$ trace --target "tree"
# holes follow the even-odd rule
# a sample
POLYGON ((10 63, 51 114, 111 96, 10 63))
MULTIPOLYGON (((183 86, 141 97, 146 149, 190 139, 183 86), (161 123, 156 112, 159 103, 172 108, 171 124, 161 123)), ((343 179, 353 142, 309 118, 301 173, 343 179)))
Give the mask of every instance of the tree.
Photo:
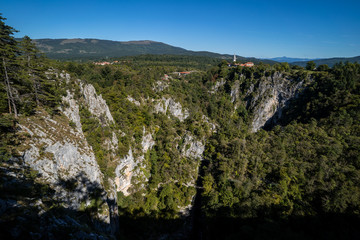
POLYGON ((304 68, 300 66, 296 65, 292 65, 291 68, 295 70, 303 70, 304 68))
POLYGON ((328 65, 326 64, 321 64, 323 65, 319 65, 317 68, 318 71, 328 71, 329 69, 328 65))
POLYGON ((283 63, 276 64, 275 67, 277 71, 289 71, 290 69, 290 67, 288 63, 286 62, 281 62, 283 63))
POLYGON ((13 28, 5 24, 6 18, 3 18, 0 13, 0 56, 2 63, 2 72, 1 72, 4 77, 4 81, 8 102, 9 113, 14 113, 16 118, 18 114, 12 87, 10 83, 11 76, 11 72, 8 70, 15 65, 16 56, 18 52, 17 43, 13 36, 14 32, 18 32, 13 28))
POLYGON ((31 83, 32 82, 35 99, 37 106, 39 106, 39 99, 38 95, 39 87, 38 79, 40 74, 40 71, 36 71, 38 70, 36 61, 35 61, 39 52, 36 47, 34 43, 32 41, 28 36, 24 36, 20 44, 22 56, 21 57, 23 67, 25 74, 24 78, 30 78, 31 83))
POLYGON ((313 61, 309 61, 308 63, 307 61, 306 68, 308 70, 314 70, 316 67, 316 63, 313 61))
POLYGON ((34 112, 35 106, 44 105, 54 108, 60 100, 61 90, 55 86, 57 85, 56 81, 51 80, 46 76, 46 72, 49 68, 49 64, 43 54, 40 53, 32 39, 26 36, 20 41, 20 54, 18 57, 18 62, 20 66, 20 69, 18 74, 19 78, 20 89, 24 89, 23 85, 27 87, 27 89, 22 91, 21 102, 20 102, 26 113, 32 114, 34 112))

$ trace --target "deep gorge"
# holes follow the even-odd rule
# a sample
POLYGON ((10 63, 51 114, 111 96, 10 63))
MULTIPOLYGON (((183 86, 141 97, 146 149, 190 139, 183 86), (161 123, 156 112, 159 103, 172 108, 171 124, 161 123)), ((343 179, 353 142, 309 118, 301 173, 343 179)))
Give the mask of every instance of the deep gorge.
MULTIPOLYGON (((1 236, 5 239, 235 239, 307 238, 326 239, 351 239, 358 234, 360 200, 359 177, 359 93, 360 65, 356 63, 337 64, 333 68, 310 70, 281 63, 273 65, 259 63, 252 67, 232 66, 220 59, 180 56, 149 56, 134 57, 106 67, 91 63, 59 62, 47 60, 21 47, 21 54, 5 59, 1 75, 9 81, 1 82, 0 122, 1 236)), ((36 47, 25 39, 29 49, 36 47)))

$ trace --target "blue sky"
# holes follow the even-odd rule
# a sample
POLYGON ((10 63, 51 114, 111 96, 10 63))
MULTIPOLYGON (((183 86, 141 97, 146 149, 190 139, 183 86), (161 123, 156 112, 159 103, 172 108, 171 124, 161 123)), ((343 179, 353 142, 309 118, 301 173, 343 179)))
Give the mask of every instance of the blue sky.
POLYGON ((291 0, 283 1, 279 0, 215 1, 210 0, 158 1, 89 0, 85 1, 81 0, 0 0, 0 11, 7 19, 6 23, 20 31, 14 36, 19 37, 27 35, 33 38, 95 38, 121 41, 138 40, 153 40, 195 51, 208 51, 257 57, 277 57, 282 56, 308 58, 349 57, 360 55, 360 0, 325 1, 321 0, 291 0))

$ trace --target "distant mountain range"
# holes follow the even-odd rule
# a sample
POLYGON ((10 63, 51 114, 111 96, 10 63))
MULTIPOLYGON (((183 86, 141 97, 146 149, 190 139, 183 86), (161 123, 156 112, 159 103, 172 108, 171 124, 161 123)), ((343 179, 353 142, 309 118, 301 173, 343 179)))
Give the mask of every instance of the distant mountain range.
MULTIPOLYGON (((313 60, 316 64, 318 66, 323 64, 327 64, 330 68, 331 67, 336 63, 342 62, 344 63, 349 62, 353 63, 357 62, 360 63, 360 56, 355 56, 357 57, 343 58, 335 58, 321 59, 313 60)), ((290 64, 295 65, 296 65, 300 66, 305 67, 307 63, 307 61, 299 61, 297 62, 293 62, 290 64)))
POLYGON ((307 61, 305 62, 315 60, 317 59, 301 58, 293 58, 284 56, 284 57, 267 58, 263 58, 265 59, 272 60, 278 62, 286 62, 291 63, 296 62, 307 61))
MULTIPOLYGON (((193 51, 178 47, 175 47, 164 43, 147 40, 141 41, 116 41, 93 39, 36 39, 34 41, 39 49, 46 54, 48 58, 63 60, 95 60, 109 58, 128 56, 133 56, 147 54, 176 55, 201 56, 225 59, 231 61, 234 55, 216 53, 205 51, 193 51)), ((255 63, 262 62, 270 64, 274 64, 277 62, 270 60, 264 60, 239 56, 237 56, 237 61, 251 61, 255 63)))
POLYGON ((360 64, 360 56, 347 58, 343 57, 344 58, 334 58, 322 59, 316 58, 318 59, 300 58, 292 58, 284 56, 285 57, 268 58, 266 59, 278 62, 287 62, 291 64, 292 65, 296 65, 300 66, 305 67, 308 61, 314 61, 318 67, 318 65, 326 64, 330 67, 332 67, 335 63, 342 62, 352 62, 350 63, 359 62, 360 64))
MULTIPOLYGON (((226 54, 222 54, 206 51, 193 51, 159 42, 147 40, 139 41, 117 41, 94 39, 36 39, 34 41, 39 49, 46 54, 49 58, 61 60, 96 60, 128 56, 134 56, 147 54, 170 55, 202 56, 207 57, 224 59, 228 61, 232 61, 234 55, 226 54)), ((264 62, 272 65, 278 62, 287 62, 293 65, 297 65, 305 67, 308 61, 314 61, 317 65, 326 64, 332 67, 337 62, 360 62, 360 56, 349 58, 310 59, 306 58, 299 58, 281 57, 262 59, 247 57, 237 56, 237 60, 241 62, 251 61, 255 63, 264 62)))

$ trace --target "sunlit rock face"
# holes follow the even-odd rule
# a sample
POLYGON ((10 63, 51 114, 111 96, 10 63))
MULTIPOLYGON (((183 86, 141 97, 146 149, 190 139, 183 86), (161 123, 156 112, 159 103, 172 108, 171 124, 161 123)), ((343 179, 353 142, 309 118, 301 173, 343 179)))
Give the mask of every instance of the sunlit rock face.
POLYGON ((161 113, 166 114, 168 110, 170 114, 177 118, 181 121, 183 121, 187 118, 189 117, 189 113, 187 109, 183 110, 183 109, 180 103, 175 101, 170 97, 171 98, 166 98, 164 97, 160 100, 156 100, 155 103, 154 108, 156 113, 161 113))
POLYGON ((220 80, 216 82, 214 86, 213 86, 209 92, 209 93, 213 94, 217 92, 218 91, 220 87, 224 86, 226 84, 226 80, 223 78, 220 79, 220 80))
POLYGON ((259 82, 258 88, 255 91, 253 86, 250 87, 247 93, 249 95, 253 93, 253 97, 249 103, 249 107, 253 112, 253 120, 251 126, 251 131, 256 132, 267 124, 276 124, 278 119, 280 118, 284 109, 287 105, 289 100, 297 96, 298 90, 303 87, 303 81, 297 82, 291 79, 286 78, 280 73, 276 73, 259 82))
POLYGON ((64 107, 62 112, 63 112, 64 115, 68 117, 69 120, 75 124, 77 132, 78 134, 79 132, 80 136, 83 136, 83 134, 80 116, 79 111, 79 106, 78 102, 74 99, 74 94, 72 94, 68 89, 67 92, 66 96, 63 96, 62 99, 63 103, 66 103, 67 107, 64 107))
POLYGON ((141 182, 142 184, 148 181, 148 179, 141 170, 141 168, 146 168, 144 161, 144 155, 147 151, 152 149, 155 144, 151 133, 146 131, 145 127, 143 127, 143 134, 141 144, 141 149, 137 152, 135 157, 134 154, 134 149, 130 148, 127 155, 119 160, 119 164, 117 166, 115 170, 116 178, 115 176, 116 191, 121 192, 126 196, 131 194, 130 188, 132 187, 134 182, 136 183, 141 182), (133 180, 134 177, 137 180, 133 180))
POLYGON ((240 81, 238 80, 236 80, 233 86, 232 85, 230 96, 231 96, 231 100, 234 104, 238 99, 238 98, 240 90, 240 81))
POLYGON ((155 145, 155 141, 154 141, 152 136, 151 133, 146 133, 145 127, 143 127, 143 135, 141 144, 142 148, 142 152, 145 153, 155 145))
POLYGON ((107 124, 113 123, 115 121, 114 120, 111 114, 108 106, 106 102, 102 97, 102 96, 97 94, 95 88, 90 84, 85 84, 84 86, 80 85, 85 101, 86 105, 91 113, 95 116, 102 120, 101 122, 107 124))
POLYGON ((132 149, 130 149, 128 153, 124 158, 120 159, 120 164, 116 167, 115 172, 116 175, 115 182, 117 186, 117 191, 121 191, 126 196, 130 194, 128 190, 131 186, 131 181, 133 174, 134 176, 134 170, 136 165, 135 159, 133 155, 132 149))
POLYGON ((182 155, 186 157, 198 159, 202 159, 202 155, 204 151, 205 147, 203 143, 202 142, 195 139, 191 134, 187 133, 184 138, 184 146, 181 153, 182 153, 182 155))
MULTIPOLYGON (((117 212, 113 205, 116 204, 116 183, 110 179, 105 179, 102 173, 92 148, 88 143, 82 130, 81 118, 79 111, 81 107, 87 108, 94 117, 98 119, 103 126, 108 126, 114 121, 105 100, 102 99, 101 95, 97 95, 95 89, 92 85, 85 84, 80 80, 72 80, 70 75, 62 72, 56 75, 63 81, 69 84, 71 80, 80 90, 80 94, 75 95, 75 91, 67 90, 66 95, 62 97, 62 104, 59 109, 62 114, 51 116, 44 110, 37 111, 36 115, 28 117, 22 117, 19 122, 19 131, 28 136, 26 141, 20 151, 21 159, 25 165, 39 173, 37 179, 43 183, 48 185, 55 190, 54 198, 61 202, 63 207, 76 210, 90 206, 96 198, 102 203, 97 214, 97 219, 106 224, 110 224, 111 215, 114 216, 117 212), (106 189, 104 184, 105 180, 109 183, 106 189)), ((115 161, 118 147, 118 140, 115 132, 112 132, 110 136, 102 143, 103 147, 112 155, 115 161)))
POLYGON ((133 98, 134 97, 129 96, 128 95, 127 100, 131 102, 137 106, 140 106, 141 104, 141 103, 133 98))
POLYGON ((69 205, 74 208, 78 208, 83 200, 88 198, 87 184, 94 184, 101 187, 102 183, 102 176, 94 154, 91 148, 83 137, 82 132, 78 132, 77 126, 73 128, 69 126, 68 120, 64 117, 51 118, 45 111, 41 116, 27 118, 22 120, 20 126, 21 130, 31 136, 28 141, 27 148, 23 153, 23 159, 25 163, 33 169, 39 172, 41 179, 57 187, 60 196, 66 199, 69 205), (71 191, 61 191, 60 186, 57 184, 61 181, 76 181, 76 188, 71 191), (87 183, 82 182, 85 178, 87 183))

